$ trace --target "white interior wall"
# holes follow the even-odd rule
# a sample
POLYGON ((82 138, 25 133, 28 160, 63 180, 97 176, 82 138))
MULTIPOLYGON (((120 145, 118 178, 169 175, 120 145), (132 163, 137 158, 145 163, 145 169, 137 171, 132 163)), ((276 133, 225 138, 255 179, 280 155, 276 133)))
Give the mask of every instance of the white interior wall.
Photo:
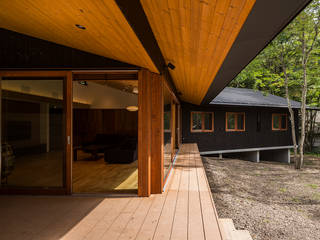
POLYGON ((81 85, 77 82, 73 82, 73 101, 88 104, 90 105, 90 108, 99 109, 123 109, 129 106, 138 106, 138 95, 129 93, 122 91, 106 86, 105 86, 88 81, 88 86, 81 85))
MULTIPOLYGON (((73 101, 85 104, 89 104, 90 108, 105 109, 122 109, 128 106, 138 106, 138 95, 129 93, 106 86, 95 83, 89 81, 87 86, 80 85, 77 81, 73 81, 73 101)), ((11 80, 9 81, 2 81, 2 89, 7 90, 14 91, 29 94, 58 99, 62 99, 63 95, 63 82, 60 80, 11 80)))

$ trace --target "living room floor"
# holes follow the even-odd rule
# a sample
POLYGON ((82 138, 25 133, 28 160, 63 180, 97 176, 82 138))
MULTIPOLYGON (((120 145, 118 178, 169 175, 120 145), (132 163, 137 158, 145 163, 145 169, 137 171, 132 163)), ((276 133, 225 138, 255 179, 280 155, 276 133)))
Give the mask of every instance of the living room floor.
POLYGON ((63 184, 63 151, 55 151, 46 153, 25 155, 18 157, 14 157, 14 166, 13 170, 8 177, 6 185, 10 186, 23 187, 61 187, 63 184))
POLYGON ((129 164, 109 164, 104 161, 103 155, 97 160, 90 160, 91 155, 83 152, 80 149, 78 152, 78 160, 73 162, 73 193, 107 193, 114 192, 118 193, 124 192, 133 193, 137 192, 138 184, 138 161, 135 161, 129 164))

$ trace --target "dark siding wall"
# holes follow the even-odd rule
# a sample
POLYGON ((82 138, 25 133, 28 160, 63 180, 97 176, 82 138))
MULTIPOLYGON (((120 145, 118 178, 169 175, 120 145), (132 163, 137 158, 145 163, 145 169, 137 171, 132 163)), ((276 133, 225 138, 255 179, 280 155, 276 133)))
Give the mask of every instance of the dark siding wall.
POLYGON ((55 68, 62 69, 72 69, 91 68, 95 69, 97 68, 101 69, 116 68, 136 68, 138 67, 121 62, 85 52, 46 41, 0 28, 0 37, 1 41, 0 48, 0 68, 4 69, 21 68, 26 69, 30 68, 37 69, 55 68))
POLYGON ((223 106, 198 106, 187 104, 182 104, 182 139, 183 143, 198 143, 199 149, 201 151, 210 151, 232 149, 262 147, 283 146, 292 145, 291 130, 289 118, 288 119, 288 131, 272 131, 272 113, 288 113, 287 109, 277 108, 253 107, 223 106), (190 133, 190 115, 191 111, 203 111, 214 112, 214 132, 208 133, 203 132, 201 133, 190 133), (245 118, 246 132, 225 132, 225 112, 245 112, 245 118), (261 115, 261 130, 257 132, 257 117, 258 111, 261 115))

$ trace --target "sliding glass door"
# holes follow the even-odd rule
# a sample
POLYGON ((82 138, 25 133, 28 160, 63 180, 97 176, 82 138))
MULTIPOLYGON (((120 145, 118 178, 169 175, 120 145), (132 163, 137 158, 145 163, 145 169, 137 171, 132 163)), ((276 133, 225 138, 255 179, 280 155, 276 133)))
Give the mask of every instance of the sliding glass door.
POLYGON ((175 101, 173 96, 166 85, 165 85, 163 89, 163 108, 164 117, 163 115, 164 121, 164 135, 163 152, 164 158, 163 162, 164 174, 164 180, 166 179, 171 168, 178 150, 179 146, 178 142, 179 140, 179 124, 178 120, 179 112, 179 104, 175 101))
POLYGON ((1 80, 1 190, 35 190, 66 189, 66 130, 65 77, 7 77, 3 76, 1 80))

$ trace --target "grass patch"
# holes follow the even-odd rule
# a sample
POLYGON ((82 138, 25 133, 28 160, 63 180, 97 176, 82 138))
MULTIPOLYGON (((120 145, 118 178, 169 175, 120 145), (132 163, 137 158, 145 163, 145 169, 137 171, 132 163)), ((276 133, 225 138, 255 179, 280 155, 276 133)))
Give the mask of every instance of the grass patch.
POLYGON ((316 157, 320 157, 320 148, 318 148, 314 149, 314 150, 310 152, 306 152, 305 155, 313 156, 316 157))
POLYGON ((283 193, 287 192, 287 189, 285 188, 280 188, 279 191, 283 193))
POLYGON ((291 199, 292 201, 296 203, 300 203, 301 202, 299 198, 294 197, 294 198, 291 199))
POLYGON ((307 186, 313 189, 318 189, 319 186, 316 184, 308 184, 307 186))
POLYGON ((320 193, 314 193, 312 197, 314 200, 320 200, 320 193))

